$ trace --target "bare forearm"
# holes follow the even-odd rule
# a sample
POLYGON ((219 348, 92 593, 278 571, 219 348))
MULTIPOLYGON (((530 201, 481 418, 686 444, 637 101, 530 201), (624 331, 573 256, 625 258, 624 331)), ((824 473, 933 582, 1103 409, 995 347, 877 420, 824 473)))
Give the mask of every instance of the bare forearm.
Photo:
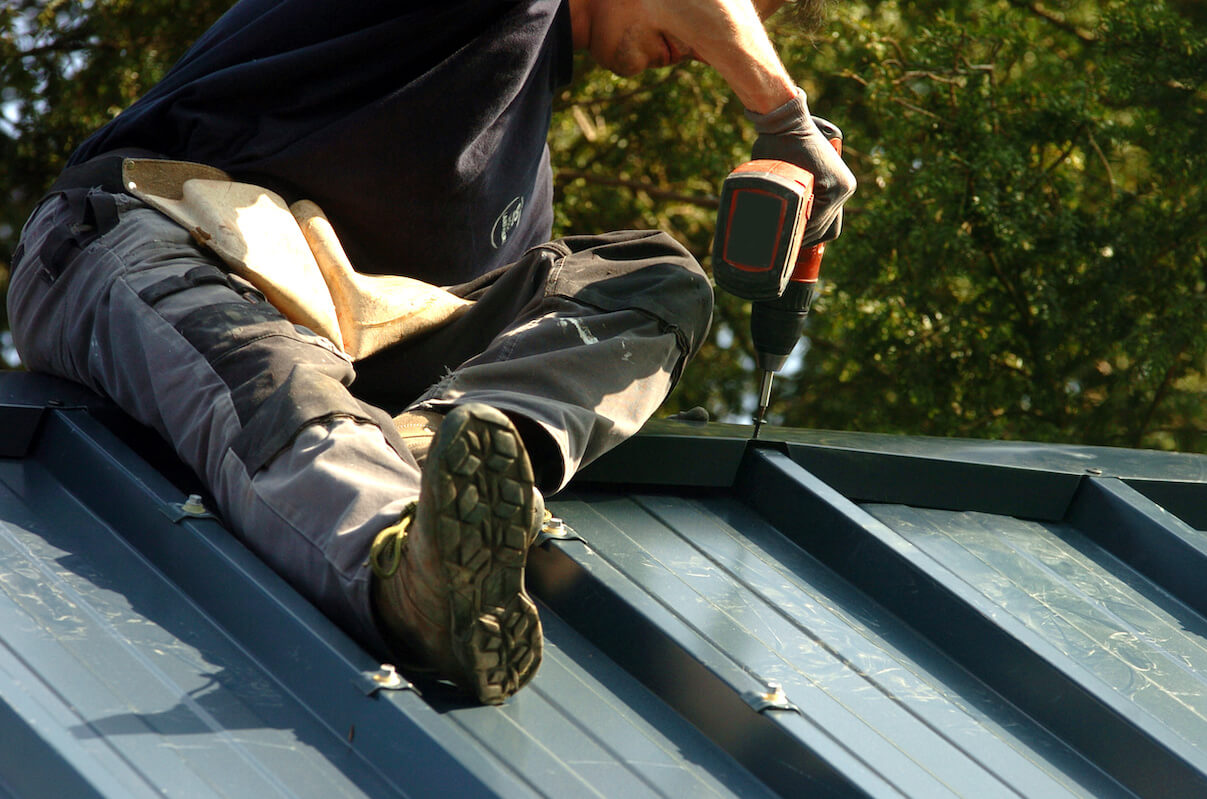
POLYGON ((731 32, 731 39, 706 42, 704 47, 695 52, 701 60, 708 64, 722 76, 744 106, 757 113, 764 113, 782 105, 795 96, 795 84, 782 63, 750 2, 741 2, 737 5, 742 13, 734 19, 735 26, 731 32))
POLYGON ((745 107, 757 113, 767 112, 791 100, 795 93, 795 85, 782 63, 764 28, 763 23, 750 0, 730 0, 723 2, 694 3, 689 0, 678 6, 675 26, 683 34, 675 33, 689 47, 695 57, 713 67, 723 77, 745 107))

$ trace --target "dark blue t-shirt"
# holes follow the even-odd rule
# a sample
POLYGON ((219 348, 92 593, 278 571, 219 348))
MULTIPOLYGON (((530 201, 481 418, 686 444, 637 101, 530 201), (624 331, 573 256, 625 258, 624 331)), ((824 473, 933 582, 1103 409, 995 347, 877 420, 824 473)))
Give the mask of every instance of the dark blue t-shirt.
POLYGON ((562 0, 446 0, 434 3, 379 0, 241 0, 204 35, 156 87, 82 145, 72 163, 118 148, 138 146, 172 158, 207 163, 293 199, 312 199, 326 212, 358 271, 410 275, 441 285, 460 284, 517 258, 526 248, 549 238, 552 220, 552 182, 546 141, 554 91, 570 80, 572 41, 568 10, 562 0))

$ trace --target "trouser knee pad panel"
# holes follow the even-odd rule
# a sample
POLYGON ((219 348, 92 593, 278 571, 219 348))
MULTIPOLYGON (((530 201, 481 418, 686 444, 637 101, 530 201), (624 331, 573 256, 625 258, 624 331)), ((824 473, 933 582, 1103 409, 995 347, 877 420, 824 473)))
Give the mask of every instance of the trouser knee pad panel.
POLYGON ((263 302, 235 302, 201 306, 180 319, 175 327, 206 360, 230 390, 232 402, 244 430, 232 441, 232 449, 253 475, 295 439, 302 427, 341 416, 377 426, 396 452, 406 451, 387 414, 352 397, 346 389, 354 377, 354 369, 347 359, 300 332, 271 305, 263 302))

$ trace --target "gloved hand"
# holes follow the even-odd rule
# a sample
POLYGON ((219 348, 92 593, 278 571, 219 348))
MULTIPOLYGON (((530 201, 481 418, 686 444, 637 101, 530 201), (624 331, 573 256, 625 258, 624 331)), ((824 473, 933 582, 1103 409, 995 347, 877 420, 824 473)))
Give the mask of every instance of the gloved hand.
POLYGON ((840 129, 827 120, 810 116, 804 91, 798 88, 795 99, 765 114, 745 113, 754 124, 758 137, 752 149, 753 158, 782 160, 803 168, 813 174, 815 179, 813 209, 802 239, 802 247, 835 239, 841 233, 842 205, 857 189, 855 177, 831 144, 829 139, 842 137, 840 129))

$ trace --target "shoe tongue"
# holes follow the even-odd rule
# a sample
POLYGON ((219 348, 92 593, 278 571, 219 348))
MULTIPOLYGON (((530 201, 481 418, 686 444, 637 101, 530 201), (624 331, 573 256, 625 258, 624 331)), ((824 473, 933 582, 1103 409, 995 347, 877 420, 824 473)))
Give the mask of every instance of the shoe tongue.
POLYGON ((423 409, 418 409, 404 412, 393 419, 396 430, 421 468, 426 460, 434 437, 445 417, 441 414, 423 409))

